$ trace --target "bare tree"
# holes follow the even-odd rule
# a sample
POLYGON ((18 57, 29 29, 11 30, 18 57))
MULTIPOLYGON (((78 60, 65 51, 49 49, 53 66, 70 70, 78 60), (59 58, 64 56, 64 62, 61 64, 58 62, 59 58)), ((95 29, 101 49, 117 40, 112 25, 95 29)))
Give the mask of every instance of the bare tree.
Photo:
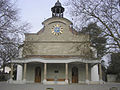
POLYGON ((1 45, 2 48, 0 48, 0 62, 3 68, 3 72, 5 72, 5 66, 9 65, 8 64, 11 60, 12 59, 18 56, 18 46, 16 46, 13 44, 4 44, 6 45, 1 45))
POLYGON ((78 28, 83 28, 80 26, 86 27, 84 26, 88 25, 91 21, 97 23, 97 25, 99 25, 102 29, 102 33, 103 31, 104 37, 108 38, 107 39, 107 43, 108 42, 107 48, 109 48, 109 52, 111 52, 111 50, 115 50, 116 52, 116 50, 120 51, 120 11, 119 0, 69 0, 67 3, 70 9, 69 8, 70 12, 70 13, 74 21, 76 22, 75 25, 77 25, 78 28))
POLYGON ((7 62, 8 62, 13 58, 15 58, 18 54, 18 47, 20 43, 24 36, 23 36, 26 31, 30 28, 30 25, 29 24, 25 22, 26 23, 21 22, 18 11, 20 11, 16 8, 15 3, 11 3, 11 0, 0 0, 0 58, 1 64, 4 68, 6 66, 7 62))
POLYGON ((28 28, 29 24, 27 23, 22 23, 20 22, 20 18, 18 14, 18 10, 15 6, 15 4, 10 2, 12 0, 0 0, 0 44, 6 42, 7 38, 11 38, 11 39, 15 37, 16 37, 16 40, 20 39, 19 37, 25 33, 28 28))

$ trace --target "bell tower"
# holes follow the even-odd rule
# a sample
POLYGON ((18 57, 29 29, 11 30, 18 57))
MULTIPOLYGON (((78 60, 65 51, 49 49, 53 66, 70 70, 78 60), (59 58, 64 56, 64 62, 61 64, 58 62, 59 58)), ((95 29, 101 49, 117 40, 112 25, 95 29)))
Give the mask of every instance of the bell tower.
POLYGON ((52 13, 52 17, 63 17, 63 15, 64 9, 59 1, 60 0, 56 0, 58 1, 56 2, 54 7, 51 8, 52 13))

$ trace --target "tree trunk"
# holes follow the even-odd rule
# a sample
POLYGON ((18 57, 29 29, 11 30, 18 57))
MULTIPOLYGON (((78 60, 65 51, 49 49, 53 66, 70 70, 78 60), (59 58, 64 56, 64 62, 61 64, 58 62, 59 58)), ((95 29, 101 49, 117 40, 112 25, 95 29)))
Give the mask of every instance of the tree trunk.
POLYGON ((1 72, 5 73, 5 66, 6 66, 4 62, 3 63, 3 71, 1 72))
POLYGON ((5 73, 5 65, 3 65, 3 73, 5 73))

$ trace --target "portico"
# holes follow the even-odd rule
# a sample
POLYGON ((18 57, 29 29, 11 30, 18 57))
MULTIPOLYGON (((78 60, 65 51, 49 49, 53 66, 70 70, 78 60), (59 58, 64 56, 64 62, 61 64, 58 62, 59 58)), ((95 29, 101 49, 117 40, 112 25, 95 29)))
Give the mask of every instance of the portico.
MULTIPOLYGON (((101 67, 100 62, 99 62, 96 60, 92 61, 88 60, 81 60, 81 61, 77 59, 60 60, 56 59, 52 60, 43 59, 33 58, 35 59, 23 60, 13 60, 11 66, 11 68, 13 68, 13 64, 16 63, 17 63, 19 68, 17 68, 17 71, 22 70, 23 70, 22 73, 24 74, 18 75, 19 73, 16 75, 19 76, 18 78, 17 76, 17 82, 31 83, 35 83, 52 84, 63 84, 78 83, 82 83, 91 84, 95 82, 100 83, 101 81, 102 76, 101 72, 102 72, 100 69, 101 69, 101 67), (99 70, 98 70, 98 65, 99 63, 99 70), (95 64, 93 67, 92 64, 95 64), (98 75, 98 71, 99 71, 100 71, 99 73, 98 75), (83 75, 85 72, 85 76, 83 75), (21 79, 20 81, 20 77, 21 77, 22 77, 21 79), (24 69, 21 69, 22 67, 24 69), (97 68, 93 68, 96 67, 97 67, 97 68), (94 78, 96 77, 97 79, 94 78), (20 67, 21 64, 21 68, 20 67), (93 74, 94 72, 94 76, 93 74), (29 75, 31 76, 28 76, 29 75)), ((11 78, 12 80, 13 69, 11 69, 11 78)))

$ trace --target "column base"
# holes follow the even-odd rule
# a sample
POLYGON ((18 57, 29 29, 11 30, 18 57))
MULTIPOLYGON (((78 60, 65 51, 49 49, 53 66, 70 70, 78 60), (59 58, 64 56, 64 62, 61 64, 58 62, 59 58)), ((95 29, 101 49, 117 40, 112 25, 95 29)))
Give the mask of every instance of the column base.
POLYGON ((23 79, 22 83, 23 82, 25 84, 27 82, 26 79, 23 79))
POLYGON ((9 83, 13 83, 13 79, 9 79, 8 82, 9 83))
POLYGON ((68 80, 65 80, 65 83, 68 84, 69 83, 68 80))
POLYGON ((26 79, 23 79, 23 82, 26 82, 26 79))
POLYGON ((89 84, 89 80, 86 80, 86 84, 89 84))
POLYGON ((104 84, 104 81, 102 80, 99 81, 100 84, 104 84))
POLYGON ((46 84, 47 80, 45 78, 43 81, 43 84, 46 84))

